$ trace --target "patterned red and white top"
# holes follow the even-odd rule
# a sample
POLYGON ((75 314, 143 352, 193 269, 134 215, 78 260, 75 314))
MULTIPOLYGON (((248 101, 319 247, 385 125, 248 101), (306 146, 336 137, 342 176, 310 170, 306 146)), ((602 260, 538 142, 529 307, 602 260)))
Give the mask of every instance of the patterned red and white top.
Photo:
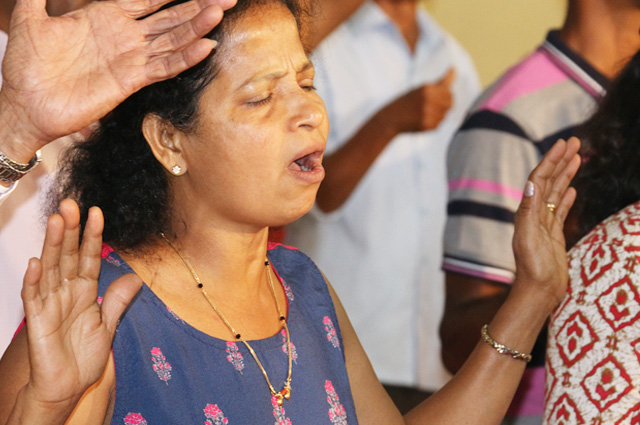
POLYGON ((547 350, 545 424, 640 424, 640 202, 629 206, 600 223, 569 252, 569 287, 567 296, 551 317, 547 350))

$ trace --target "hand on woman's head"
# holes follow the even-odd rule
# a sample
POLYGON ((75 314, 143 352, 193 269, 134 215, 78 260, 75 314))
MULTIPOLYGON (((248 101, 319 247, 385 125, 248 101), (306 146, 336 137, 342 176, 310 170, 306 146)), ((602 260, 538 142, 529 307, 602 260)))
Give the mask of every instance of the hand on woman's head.
POLYGON ((536 294, 547 303, 550 309, 556 306, 562 299, 566 291, 568 276, 565 241, 563 233, 564 222, 576 196, 575 189, 568 187, 580 165, 580 158, 577 153, 581 142, 576 138, 572 138, 567 141, 559 140, 545 156, 529 177, 522 201, 516 215, 513 245, 516 262, 516 279, 513 291, 524 290, 531 294, 536 294))
POLYGON ((36 150, 51 140, 80 130, 102 117, 130 95, 146 85, 174 76, 204 59, 212 50, 214 43, 201 38, 220 22, 224 9, 236 4, 234 0, 192 0, 158 12, 170 0, 112 0, 95 2, 61 17, 50 18, 45 12, 45 0, 18 0, 12 18, 8 45, 3 64, 3 85, 0 94, 0 122, 4 132, 0 136, 0 140, 16 142, 2 151, 17 161, 27 161, 36 150))

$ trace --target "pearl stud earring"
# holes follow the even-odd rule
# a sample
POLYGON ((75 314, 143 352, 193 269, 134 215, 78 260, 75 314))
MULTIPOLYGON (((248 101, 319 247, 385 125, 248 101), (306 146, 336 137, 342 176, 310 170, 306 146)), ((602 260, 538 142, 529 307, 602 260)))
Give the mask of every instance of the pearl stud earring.
POLYGON ((172 173, 177 176, 181 174, 182 172, 182 168, 178 165, 174 165, 171 170, 172 173))

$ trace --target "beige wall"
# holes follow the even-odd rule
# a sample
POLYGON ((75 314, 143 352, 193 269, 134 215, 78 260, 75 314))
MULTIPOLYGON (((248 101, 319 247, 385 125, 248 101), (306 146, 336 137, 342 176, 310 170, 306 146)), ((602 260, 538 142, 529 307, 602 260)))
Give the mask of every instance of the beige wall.
POLYGON ((476 65, 482 84, 485 86, 494 80, 506 69, 535 48, 544 38, 548 29, 561 26, 566 9, 566 0, 421 0, 427 9, 436 20, 457 39, 470 53, 476 65))

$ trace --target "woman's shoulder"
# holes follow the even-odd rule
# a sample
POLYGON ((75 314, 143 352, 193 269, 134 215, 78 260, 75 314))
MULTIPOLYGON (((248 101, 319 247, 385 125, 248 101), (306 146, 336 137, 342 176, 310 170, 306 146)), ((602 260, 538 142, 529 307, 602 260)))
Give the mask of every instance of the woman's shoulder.
POLYGON ((330 297, 326 281, 324 276, 313 260, 301 251, 294 247, 281 244, 274 244, 270 243, 268 247, 268 257, 272 264, 275 271, 289 295, 292 294, 305 294, 303 298, 314 298, 318 297, 325 298, 330 297))
POLYGON ((101 298, 110 284, 118 278, 128 273, 134 273, 130 266, 124 261, 110 245, 103 243, 101 255, 101 267, 98 282, 98 294, 101 298))
POLYGON ((582 238, 569 252, 570 258, 575 253, 587 250, 594 245, 612 245, 624 247, 628 245, 633 245, 640 244, 640 201, 629 205, 608 217, 597 225, 582 238))
POLYGON ((612 279, 630 275, 640 274, 640 201, 629 205, 601 222, 579 241, 568 253, 569 269, 571 278, 570 293, 574 286, 587 287, 597 281, 602 281, 606 288, 612 279))
POLYGON ((274 265, 286 269, 292 269, 299 270, 301 266, 306 269, 314 270, 318 270, 317 265, 305 254, 297 248, 279 243, 272 243, 270 242, 267 247, 268 251, 268 256, 274 265))

